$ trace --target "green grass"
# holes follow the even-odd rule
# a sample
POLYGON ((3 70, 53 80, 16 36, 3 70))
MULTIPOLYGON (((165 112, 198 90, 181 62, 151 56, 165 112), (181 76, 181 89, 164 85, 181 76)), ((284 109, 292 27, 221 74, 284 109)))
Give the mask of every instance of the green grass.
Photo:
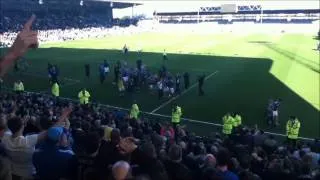
MULTIPOLYGON (((242 115, 244 124, 252 125, 257 124, 264 129, 279 133, 285 133, 285 124, 289 115, 296 115, 302 121, 301 136, 310 137, 320 137, 319 96, 319 52, 313 50, 318 42, 311 35, 295 34, 278 34, 274 35, 260 34, 240 35, 230 34, 208 35, 164 33, 144 33, 135 35, 117 36, 100 39, 80 40, 42 45, 40 49, 31 51, 27 56, 31 66, 27 69, 28 73, 15 73, 11 72, 5 77, 6 84, 11 86, 13 81, 20 77, 25 83, 26 89, 32 91, 46 91, 49 87, 46 72, 46 66, 48 62, 59 65, 61 72, 61 76, 82 81, 78 84, 71 80, 63 79, 62 83, 67 86, 61 88, 61 96, 75 98, 81 87, 87 87, 92 95, 92 99, 105 104, 129 108, 134 100, 138 102, 142 110, 149 112, 158 107, 169 99, 160 100, 145 89, 131 97, 120 98, 115 87, 111 83, 113 79, 112 71, 105 84, 100 85, 98 79, 98 64, 107 59, 112 63, 124 58, 120 50, 125 43, 129 46, 130 50, 128 63, 134 66, 139 54, 133 51, 143 48, 142 58, 144 63, 155 72, 162 65, 162 52, 165 48, 169 56, 168 70, 173 73, 189 72, 191 76, 191 84, 196 83, 196 77, 204 73, 208 75, 214 72, 219 71, 206 81, 204 87, 206 95, 202 97, 197 96, 197 87, 192 89, 156 112, 162 114, 170 115, 170 106, 175 102, 181 105, 183 109, 184 117, 221 124, 221 117, 227 112, 239 111, 242 115), (264 113, 268 98, 283 98, 283 103, 280 110, 280 116, 281 126, 271 130, 267 128, 264 119, 264 113), (84 63, 91 63, 92 76, 89 80, 84 77, 84 63)), ((194 126, 201 133, 215 130, 211 127, 200 125, 189 125, 194 126)))

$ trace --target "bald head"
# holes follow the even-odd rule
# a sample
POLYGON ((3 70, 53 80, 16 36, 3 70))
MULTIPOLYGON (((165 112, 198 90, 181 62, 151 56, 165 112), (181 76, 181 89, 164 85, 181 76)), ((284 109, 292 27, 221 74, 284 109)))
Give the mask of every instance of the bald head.
POLYGON ((207 154, 205 158, 205 162, 207 166, 211 166, 215 167, 216 163, 216 158, 211 154, 207 154))
POLYGON ((125 161, 119 161, 115 163, 112 168, 112 174, 115 180, 122 180, 126 179, 129 173, 130 169, 130 165, 125 161))

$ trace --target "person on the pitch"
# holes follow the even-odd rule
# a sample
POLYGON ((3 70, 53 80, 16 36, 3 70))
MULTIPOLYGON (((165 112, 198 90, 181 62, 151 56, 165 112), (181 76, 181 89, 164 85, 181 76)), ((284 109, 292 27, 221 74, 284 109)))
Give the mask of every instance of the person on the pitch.
POLYGON ((52 65, 51 63, 48 63, 47 68, 48 76, 50 84, 52 81, 52 77, 51 73, 52 65))
POLYGON ((104 61, 104 68, 105 76, 107 76, 110 71, 109 63, 105 60, 104 61))
POLYGON ((126 44, 125 44, 123 48, 123 55, 124 53, 125 60, 127 60, 128 52, 128 48, 126 44))
POLYGON ((162 98, 164 93, 163 92, 163 80, 161 79, 157 82, 158 92, 158 99, 161 99, 162 98))
POLYGON ((117 86, 118 86, 119 96, 122 97, 124 96, 125 86, 124 85, 122 77, 121 79, 121 74, 118 79, 117 86))
POLYGON ((273 101, 272 102, 271 108, 272 112, 272 122, 274 127, 279 126, 280 122, 279 124, 279 110, 281 102, 281 99, 277 99, 273 101))
POLYGON ((238 113, 233 113, 233 119, 234 119, 233 123, 233 127, 235 128, 239 127, 242 123, 242 116, 241 118, 240 113, 236 112, 238 113))
POLYGON ((105 71, 104 66, 102 63, 99 67, 99 72, 100 82, 102 85, 105 79, 105 71))
POLYGON ((139 58, 136 63, 137 63, 137 68, 139 72, 141 72, 142 62, 141 58, 139 58))
POLYGON ((181 121, 182 111, 181 107, 180 107, 176 104, 174 104, 172 110, 172 123, 175 130, 175 133, 176 131, 177 133, 176 128, 180 123, 181 121))
POLYGON ((117 63, 114 68, 114 83, 117 83, 119 78, 120 69, 121 65, 118 63, 117 63))
POLYGON ((14 62, 14 71, 16 72, 22 70, 26 70, 26 69, 29 65, 26 59, 27 58, 21 57, 20 59, 14 62))
POLYGON ((88 79, 90 76, 90 64, 85 64, 85 75, 88 79))
POLYGON ((128 48, 126 44, 125 44, 123 48, 123 53, 126 54, 128 53, 128 48))
POLYGON ((200 77, 199 75, 198 82, 198 86, 199 96, 203 96, 204 95, 203 86, 205 78, 205 75, 201 75, 200 77))
POLYGON ((51 68, 51 78, 52 82, 50 83, 53 83, 58 82, 59 70, 57 65, 53 65, 51 68))
POLYGON ((165 49, 164 48, 163 55, 163 61, 169 60, 168 59, 167 54, 165 49))
POLYGON ((170 76, 169 76, 167 81, 167 85, 169 89, 169 97, 171 97, 175 96, 174 81, 172 77, 170 76))
POLYGON ((17 92, 15 93, 19 94, 24 92, 24 85, 22 81, 20 80, 16 81, 18 82, 14 82, 14 87, 13 88, 14 92, 17 92))
POLYGON ((297 117, 293 116, 290 116, 290 118, 287 123, 286 128, 287 138, 289 143, 294 147, 296 146, 297 138, 298 140, 300 126, 300 122, 297 117))
POLYGON ((59 85, 56 81, 55 84, 54 82, 51 88, 51 92, 54 97, 59 97, 60 93, 60 90, 59 85))
POLYGON ((87 88, 83 88, 78 94, 78 97, 81 105, 87 105, 89 102, 89 98, 91 97, 90 93, 85 89, 87 88))
POLYGON ((189 77, 190 79, 189 74, 188 72, 185 72, 183 76, 184 76, 184 81, 185 89, 188 89, 190 84, 190 80, 189 77))
POLYGON ((18 60, 19 65, 21 68, 19 69, 26 70, 29 66, 29 64, 26 58, 25 57, 21 57, 19 61, 18 60))
POLYGON ((137 120, 139 116, 140 112, 139 108, 137 104, 138 103, 134 103, 131 108, 129 117, 132 119, 136 119, 137 120))
POLYGON ((226 136, 230 136, 232 133, 234 122, 234 118, 229 114, 231 113, 227 113, 222 119, 223 121, 222 133, 226 136))
POLYGON ((176 87, 175 85, 175 91, 177 95, 178 93, 178 96, 181 92, 180 84, 181 82, 180 78, 181 80, 180 74, 177 74, 175 78, 176 84, 175 82, 176 87))

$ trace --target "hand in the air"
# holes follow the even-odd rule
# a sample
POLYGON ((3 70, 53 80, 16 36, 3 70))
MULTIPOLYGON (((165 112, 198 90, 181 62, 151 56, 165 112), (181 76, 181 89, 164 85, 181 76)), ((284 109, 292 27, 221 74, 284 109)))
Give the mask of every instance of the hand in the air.
POLYGON ((74 107, 70 106, 68 107, 67 107, 63 109, 60 117, 58 121, 59 122, 65 122, 67 118, 68 118, 71 113, 73 109, 73 108, 74 107))
POLYGON ((25 24, 23 28, 20 33, 19 32, 13 44, 10 49, 10 54, 11 52, 14 56, 19 57, 23 56, 27 51, 30 48, 37 48, 38 46, 38 36, 37 38, 38 33, 37 32, 32 30, 32 25, 37 16, 33 15, 32 15, 28 21, 25 24))
POLYGON ((121 154, 128 154, 133 152, 137 147, 137 145, 135 143, 135 139, 132 137, 128 137, 121 139, 118 145, 118 149, 121 154))

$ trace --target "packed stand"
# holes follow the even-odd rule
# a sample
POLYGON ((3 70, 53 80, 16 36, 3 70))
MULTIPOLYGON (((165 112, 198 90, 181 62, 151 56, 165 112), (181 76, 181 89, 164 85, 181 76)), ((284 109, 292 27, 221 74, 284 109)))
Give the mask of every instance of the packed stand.
MULTIPOLYGON (((38 38, 40 43, 51 42, 57 42, 71 40, 94 38, 101 38, 107 36, 115 35, 119 35, 137 33, 144 31, 144 29, 140 27, 135 26, 123 27, 117 27, 119 26, 112 27, 112 22, 107 21, 105 17, 101 14, 97 14, 86 16, 67 14, 63 14, 48 14, 44 16, 37 17, 37 19, 34 25, 34 29, 38 29, 38 38)), ((0 38, 1 42, 0 47, 7 47, 11 46, 16 36, 18 31, 20 31, 25 20, 25 15, 22 13, 3 13, 4 17, 0 21, 0 38)))
POLYGON ((309 143, 299 143, 296 148, 288 146, 284 143, 279 142, 273 137, 256 128, 251 129, 247 127, 241 126, 235 130, 229 138, 222 137, 219 133, 206 137, 195 136, 180 125, 174 128, 168 123, 163 123, 151 121, 146 118, 131 119, 127 112, 116 110, 110 110, 98 104, 92 104, 85 106, 64 100, 38 94, 16 94, 2 92, 0 96, 1 119, 0 123, 1 145, 0 179, 10 179, 11 173, 14 178, 19 177, 41 179, 57 179, 61 178, 72 179, 80 178, 93 180, 98 179, 170 179, 174 180, 201 179, 315 179, 319 178, 320 141, 309 143), (74 104, 70 116, 68 112, 70 104, 74 104))
MULTIPOLYGON (((80 104, 55 97, 27 93, 17 84, 16 93, 0 92, 0 179, 43 179, 47 180, 66 179, 114 179, 118 180, 131 179, 173 180, 204 179, 302 179, 319 179, 319 155, 320 144, 319 140, 309 143, 288 144, 279 142, 272 136, 266 134, 257 128, 252 129, 238 124, 235 128, 228 128, 231 124, 231 118, 225 118, 222 120, 228 122, 222 132, 227 135, 223 138, 219 133, 206 137, 198 137, 184 129, 179 123, 182 112, 178 105, 173 108, 172 124, 166 123, 154 122, 137 114, 137 108, 133 104, 130 114, 124 111, 113 111, 105 108, 101 105, 88 103, 89 97, 84 89, 79 94, 80 104)), ((37 34, 30 28, 36 17, 32 16, 26 23, 10 49, 2 58, 0 62, 0 77, 4 76, 17 59, 22 56, 28 49, 37 47, 38 41, 37 34)))

